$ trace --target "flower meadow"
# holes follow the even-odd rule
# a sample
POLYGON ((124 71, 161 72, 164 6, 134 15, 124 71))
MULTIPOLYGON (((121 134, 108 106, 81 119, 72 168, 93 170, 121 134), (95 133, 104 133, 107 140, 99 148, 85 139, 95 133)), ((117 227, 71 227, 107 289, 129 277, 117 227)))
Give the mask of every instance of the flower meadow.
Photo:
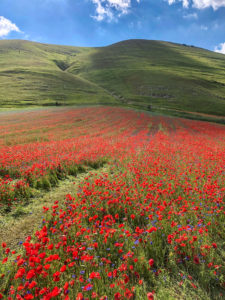
POLYGON ((51 207, 43 207, 43 216, 36 231, 21 242, 21 250, 10 249, 5 241, 1 241, 0 292, 0 299, 73 299, 78 300, 105 299, 225 299, 225 136, 225 127, 221 125, 155 115, 114 107, 84 107, 82 108, 64 108, 5 113, 0 116, 0 204, 2 214, 5 215, 19 205, 26 205, 33 196, 34 191, 39 189, 47 192, 68 176, 74 176, 74 182, 79 172, 85 172, 86 168, 90 170, 76 189, 65 197, 54 202, 51 207), (107 165, 107 169, 100 169, 107 165))

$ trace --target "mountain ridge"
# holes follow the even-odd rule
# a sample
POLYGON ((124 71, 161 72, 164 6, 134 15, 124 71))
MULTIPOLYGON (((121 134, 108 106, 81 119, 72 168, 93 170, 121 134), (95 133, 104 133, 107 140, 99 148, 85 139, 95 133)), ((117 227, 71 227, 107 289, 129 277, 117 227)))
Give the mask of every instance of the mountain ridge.
POLYGON ((189 113, 200 113, 221 116, 225 116, 225 55, 197 47, 161 41, 156 41, 134 39, 123 41, 102 47, 81 47, 54 45, 23 40, 0 40, 0 107, 17 107, 59 105, 104 104, 130 106, 142 109, 158 111, 183 111, 189 113))

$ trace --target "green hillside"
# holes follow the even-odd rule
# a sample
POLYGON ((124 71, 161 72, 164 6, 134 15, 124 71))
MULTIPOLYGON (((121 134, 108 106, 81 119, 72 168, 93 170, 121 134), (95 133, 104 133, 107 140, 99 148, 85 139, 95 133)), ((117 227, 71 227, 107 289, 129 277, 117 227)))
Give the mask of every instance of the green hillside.
POLYGON ((60 105, 99 103, 114 103, 113 97, 109 95, 101 88, 94 83, 66 71, 67 67, 76 60, 77 55, 81 53, 90 53, 89 49, 73 47, 68 47, 42 44, 18 40, 4 40, 0 42, 0 107, 12 107, 34 105, 36 106, 62 104, 60 105))
POLYGON ((50 45, 18 40, 2 40, 0 44, 0 106, 5 107, 35 105, 35 106, 46 105, 95 104, 107 104, 126 105, 150 110, 170 113, 183 112, 187 114, 188 112, 221 116, 225 116, 225 55, 190 46, 157 41, 137 40, 129 40, 105 47, 93 48, 86 48, 50 45))

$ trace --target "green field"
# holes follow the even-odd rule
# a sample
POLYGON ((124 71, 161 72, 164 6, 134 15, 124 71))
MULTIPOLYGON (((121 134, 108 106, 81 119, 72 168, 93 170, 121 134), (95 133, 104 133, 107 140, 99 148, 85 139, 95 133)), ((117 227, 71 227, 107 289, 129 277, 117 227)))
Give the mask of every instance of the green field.
POLYGON ((184 115, 188 117, 207 119, 224 116, 225 112, 225 56, 220 54, 191 46, 182 45, 165 42, 142 40, 129 40, 105 47, 91 48, 50 45, 18 40, 1 40, 0 45, 0 108, 5 109, 17 107, 59 105, 75 105, 104 104, 128 106, 174 115, 184 115))

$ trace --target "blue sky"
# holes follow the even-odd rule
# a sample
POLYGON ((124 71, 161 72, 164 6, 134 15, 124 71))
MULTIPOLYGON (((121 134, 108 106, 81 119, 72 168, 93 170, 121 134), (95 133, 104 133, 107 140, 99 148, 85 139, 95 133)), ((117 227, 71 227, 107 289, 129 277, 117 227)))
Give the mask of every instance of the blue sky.
POLYGON ((0 39, 26 39, 46 43, 80 46, 102 46, 111 44, 121 40, 137 38, 169 41, 188 44, 206 48, 210 50, 217 50, 225 53, 225 0, 18 0, 0 0, 0 39))

